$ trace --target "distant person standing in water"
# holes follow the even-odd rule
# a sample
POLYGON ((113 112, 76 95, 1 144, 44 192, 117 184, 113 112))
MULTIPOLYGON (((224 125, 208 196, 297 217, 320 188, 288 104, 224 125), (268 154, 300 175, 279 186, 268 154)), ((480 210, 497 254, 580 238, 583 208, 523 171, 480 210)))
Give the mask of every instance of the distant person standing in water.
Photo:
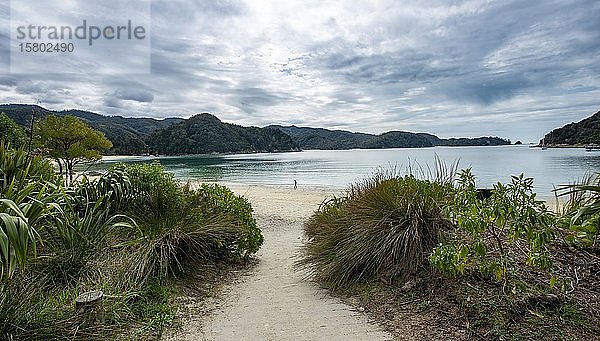
POLYGON ((297 189, 297 182, 298 181, 294 180, 294 189, 297 189))

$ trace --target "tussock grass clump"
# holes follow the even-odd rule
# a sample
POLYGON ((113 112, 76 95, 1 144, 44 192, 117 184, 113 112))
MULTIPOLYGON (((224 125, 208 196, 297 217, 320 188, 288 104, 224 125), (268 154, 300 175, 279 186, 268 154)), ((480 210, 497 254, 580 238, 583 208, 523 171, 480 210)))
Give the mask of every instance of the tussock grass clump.
POLYGON ((174 277, 185 270, 187 264, 202 262, 226 261, 237 260, 257 252, 262 243, 262 235, 252 215, 252 208, 245 198, 234 195, 227 187, 216 185, 203 185, 195 191, 186 186, 182 186, 159 163, 121 166, 129 176, 133 192, 130 208, 125 212, 137 222, 135 229, 124 229, 123 246, 130 250, 129 274, 141 284, 154 277, 162 279, 174 277))
POLYGON ((31 155, 22 150, 9 150, 0 143, 0 234, 6 237, 0 240, 0 339, 63 339, 76 340, 160 337, 167 326, 175 322, 178 275, 194 273, 199 269, 206 269, 200 276, 211 276, 210 271, 221 264, 232 265, 256 252, 262 243, 262 235, 252 215, 252 207, 245 198, 237 196, 224 186, 204 185, 195 190, 181 184, 158 163, 115 166, 99 179, 84 179, 69 186, 56 180, 49 162, 43 158, 31 155), (101 290, 105 293, 102 318, 89 319, 75 309, 75 298, 82 292, 101 290))
POLYGON ((563 217, 561 226, 571 232, 567 235, 567 241, 592 249, 597 253, 600 251, 600 173, 595 173, 587 176, 578 183, 561 187, 557 189, 558 196, 568 196, 568 200, 563 207, 563 217))
POLYGON ((305 225, 305 234, 309 238, 303 249, 302 259, 298 263, 300 267, 307 269, 314 278, 335 288, 349 284, 378 278, 386 282, 405 278, 419 269, 437 243, 441 231, 448 228, 450 224, 443 211, 444 206, 450 199, 452 191, 451 185, 435 181, 421 180, 411 175, 401 177, 378 172, 376 175, 352 186, 345 197, 331 199, 324 203, 305 225))

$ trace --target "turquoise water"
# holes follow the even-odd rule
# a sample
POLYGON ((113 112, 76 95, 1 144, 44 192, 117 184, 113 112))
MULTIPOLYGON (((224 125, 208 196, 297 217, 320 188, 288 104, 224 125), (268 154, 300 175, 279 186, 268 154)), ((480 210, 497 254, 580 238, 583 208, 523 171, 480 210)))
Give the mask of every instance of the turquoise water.
MULTIPOLYGON (((587 172, 600 171, 600 152, 587 152, 583 149, 553 149, 543 150, 526 146, 500 146, 496 147, 446 147, 374 150, 325 151, 308 151, 289 153, 193 156, 157 158, 167 169, 183 180, 195 179, 231 183, 293 186, 293 181, 297 179, 299 186, 311 186, 341 188, 372 173, 380 167, 387 169, 394 167, 401 172, 405 172, 409 166, 414 170, 420 168, 426 170, 433 167, 436 156, 448 165, 459 160, 459 168, 471 167, 478 180, 478 186, 486 187, 498 181, 510 182, 510 176, 522 173, 535 179, 536 190, 540 196, 551 197, 554 186, 571 183, 583 177, 587 172)), ((153 158, 129 159, 127 162, 147 162, 153 158)))

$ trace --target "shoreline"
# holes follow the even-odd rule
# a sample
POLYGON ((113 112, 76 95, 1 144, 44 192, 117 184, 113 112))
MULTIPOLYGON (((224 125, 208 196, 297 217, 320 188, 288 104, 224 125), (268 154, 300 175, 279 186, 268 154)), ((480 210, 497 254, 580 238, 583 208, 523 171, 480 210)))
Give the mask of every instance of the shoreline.
POLYGON ((320 207, 322 203, 334 197, 338 197, 344 194, 346 190, 321 187, 310 187, 306 186, 295 189, 291 186, 269 185, 259 185, 235 183, 193 181, 189 183, 192 189, 198 188, 202 184, 216 184, 224 186, 228 188, 235 194, 243 197, 252 202, 253 210, 255 213, 260 212, 266 213, 288 219, 298 220, 305 219, 311 216, 320 207), (289 204, 290 200, 294 205, 289 204))
MULTIPOLYGON (((298 193, 317 193, 321 195, 325 194, 328 199, 345 195, 350 189, 351 183, 344 186, 313 184, 299 184, 295 190, 293 183, 288 184, 272 183, 253 183, 233 181, 222 181, 204 180, 196 178, 191 179, 175 178, 184 186, 188 184, 195 188, 202 184, 217 184, 227 187, 237 194, 244 193, 255 189, 261 192, 266 192, 271 191, 275 192, 298 193)), ((569 197, 556 197, 552 195, 542 195, 535 191, 538 199, 544 201, 548 207, 552 212, 559 213, 569 197)), ((147 157, 109 156, 106 160, 109 163, 118 162, 121 160, 130 160, 134 159, 143 160, 147 160, 147 157)), ((97 180, 101 174, 85 174, 85 172, 76 172, 75 177, 79 178, 84 175, 90 180, 97 180)))
MULTIPOLYGON (((279 154, 296 153, 316 151, 367 151, 371 150, 376 151, 385 150, 408 149, 420 149, 443 148, 477 147, 497 147, 520 146, 528 146, 525 144, 494 144, 490 145, 484 144, 466 145, 437 145, 418 147, 407 146, 403 147, 367 148, 355 148, 333 149, 324 149, 312 148, 292 150, 258 151, 219 152, 215 152, 199 154, 164 155, 107 155, 102 157, 102 161, 112 161, 120 159, 150 159, 148 160, 167 158, 190 157, 205 157, 245 155, 270 154, 279 154)), ((567 146, 564 148, 585 148, 585 146, 567 146)), ((540 147, 539 145, 529 145, 530 148, 535 148, 540 147)))
POLYGON ((118 162, 122 160, 152 160, 157 159, 157 157, 150 155, 104 155, 100 161, 98 162, 102 163, 106 162, 109 163, 118 162))
MULTIPOLYGON (((248 184, 227 182, 192 180, 187 182, 181 182, 184 184, 190 183, 193 189, 202 184, 217 184, 227 187, 237 194, 244 196, 248 193, 255 192, 260 193, 260 197, 265 201, 270 201, 270 193, 276 195, 284 194, 293 195, 295 193, 301 196, 323 196, 325 201, 334 197, 339 197, 344 195, 348 192, 348 187, 322 186, 312 186, 308 185, 300 186, 294 190, 293 185, 265 184, 248 184)), ((537 196, 537 199, 544 201, 549 210, 559 214, 569 197, 551 197, 537 196)))
MULTIPOLYGON (((184 185, 188 183, 195 184, 207 183, 208 184, 218 184, 228 187, 236 192, 240 192, 243 189, 258 188, 266 191, 270 190, 277 191, 294 191, 293 182, 283 184, 283 183, 274 182, 270 183, 266 182, 248 182, 248 180, 242 180, 238 181, 232 180, 205 180, 197 178, 175 177, 184 185)), ((328 194, 328 197, 343 195, 348 191, 352 183, 344 185, 314 184, 299 183, 298 187, 295 191, 302 192, 315 192, 328 194)), ((109 156, 104 156, 100 162, 106 166, 119 162, 140 162, 157 160, 161 157, 151 156, 134 156, 113 155, 109 156)), ((556 213, 560 211, 564 204, 568 199, 568 197, 561 197, 557 198, 551 193, 544 194, 541 192, 535 192, 538 199, 544 201, 551 211, 556 213)), ((98 178, 100 174, 86 174, 87 178, 91 180, 98 178)), ((575 148, 582 149, 579 147, 567 147, 563 146, 557 148, 575 148)), ((538 146, 529 146, 529 148, 534 148, 538 146)), ((205 157, 210 157, 210 154, 206 154, 205 157)), ((78 177, 82 172, 77 172, 78 177)))
MULTIPOLYGON (((588 147, 588 145, 545 145, 547 146, 542 146, 549 149, 587 149, 588 147)), ((530 145, 529 148, 541 148, 543 147, 540 145, 530 145)), ((600 150, 600 149, 592 149, 595 150, 600 150)))

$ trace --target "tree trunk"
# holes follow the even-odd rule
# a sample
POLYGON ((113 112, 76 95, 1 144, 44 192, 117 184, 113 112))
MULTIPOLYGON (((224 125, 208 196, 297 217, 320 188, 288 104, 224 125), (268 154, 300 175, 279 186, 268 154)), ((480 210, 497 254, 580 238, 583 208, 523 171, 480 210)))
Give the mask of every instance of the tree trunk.
POLYGON ((69 186, 72 180, 71 173, 72 166, 69 160, 64 160, 64 182, 65 186, 69 186))
POLYGON ((104 310, 103 301, 104 295, 102 291, 93 291, 89 292, 83 293, 78 296, 75 301, 75 307, 78 314, 83 321, 84 325, 91 326, 104 323, 104 310))
POLYGON ((60 159, 56 159, 56 161, 59 167, 59 173, 61 176, 62 178, 63 174, 63 167, 62 163, 60 159))
POLYGON ((69 171, 68 169, 69 175, 69 185, 71 185, 73 181, 73 166, 72 162, 68 162, 69 167, 68 165, 69 171))

